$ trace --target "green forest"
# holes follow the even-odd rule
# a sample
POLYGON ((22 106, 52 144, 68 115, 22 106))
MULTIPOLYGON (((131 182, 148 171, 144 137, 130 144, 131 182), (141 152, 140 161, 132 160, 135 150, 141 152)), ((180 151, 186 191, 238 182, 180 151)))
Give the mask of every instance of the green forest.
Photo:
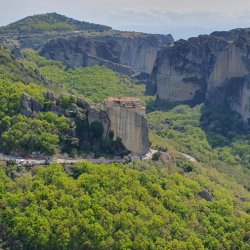
POLYGON ((1 204, 0 217, 6 231, 11 232, 11 240, 20 239, 25 249, 195 249, 250 249, 250 217, 246 212, 250 207, 250 202, 242 204, 234 195, 246 195, 243 189, 234 182, 225 180, 223 176, 214 170, 205 169, 197 164, 193 166, 195 170, 184 175, 180 169, 173 167, 168 169, 160 164, 138 162, 127 165, 97 165, 86 162, 80 162, 76 166, 64 169, 61 165, 54 164, 48 167, 37 167, 12 181, 6 174, 7 170, 1 170, 0 189, 1 204), (209 189, 213 196, 212 202, 201 198, 200 194, 204 187, 209 189), (204 171, 208 171, 205 179, 204 171))
POLYGON ((12 249, 166 249, 188 250, 205 249, 213 250, 222 249, 250 249, 250 131, 248 126, 242 123, 238 116, 226 107, 215 108, 203 104, 193 107, 182 105, 164 109, 152 109, 151 105, 154 101, 154 97, 144 96, 145 86, 101 66, 71 69, 62 63, 46 60, 30 49, 22 51, 24 58, 15 59, 8 50, 2 49, 0 53, 0 152, 26 155, 35 151, 44 156, 67 152, 72 158, 81 150, 100 156, 100 152, 110 156, 115 154, 116 142, 99 140, 104 130, 97 124, 87 124, 85 115, 87 111, 82 107, 75 116, 68 115, 70 106, 75 108, 80 99, 83 105, 100 105, 107 96, 135 96, 141 98, 148 107, 147 119, 150 131, 150 141, 153 148, 168 152, 170 160, 166 161, 161 157, 157 157, 152 161, 136 161, 125 164, 95 164, 85 161, 69 166, 55 164, 33 167, 20 167, 11 162, 0 162, 0 238, 12 249), (26 116, 21 112, 24 92, 36 103, 43 105, 44 109, 31 116, 26 116), (51 112, 50 107, 55 101, 62 113, 51 112), (189 161, 182 153, 195 157, 196 162, 189 161), (48 92, 54 94, 55 100, 45 99, 48 92), (77 118, 80 112, 81 120, 77 118))

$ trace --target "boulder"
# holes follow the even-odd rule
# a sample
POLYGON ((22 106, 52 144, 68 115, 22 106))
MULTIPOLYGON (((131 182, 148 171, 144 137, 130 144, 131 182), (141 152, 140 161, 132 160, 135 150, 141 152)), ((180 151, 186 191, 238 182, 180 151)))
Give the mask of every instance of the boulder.
POLYGON ((59 115, 59 116, 64 114, 64 112, 63 108, 62 108, 59 106, 58 106, 56 101, 52 102, 50 107, 50 111, 58 115, 59 115))
POLYGON ((77 97, 77 103, 76 103, 78 107, 79 107, 85 110, 89 110, 90 106, 88 102, 83 99, 79 97, 77 97))
POLYGON ((31 117, 35 115, 35 113, 40 112, 44 110, 44 105, 37 100, 31 97, 26 93, 23 93, 22 95, 21 102, 22 106, 21 111, 22 114, 28 117, 31 117))
POLYGON ((12 51, 11 52, 11 53, 15 58, 20 59, 24 58, 24 56, 20 47, 14 47, 12 51))
POLYGON ((48 91, 45 93, 44 92, 44 96, 46 100, 46 101, 50 101, 53 102, 55 100, 54 95, 52 92, 48 91))
POLYGON ((15 171, 11 171, 10 173, 10 177, 12 180, 20 177, 21 175, 21 174, 15 171))
POLYGON ((76 114, 78 111, 78 106, 76 104, 72 103, 71 103, 66 111, 66 114, 69 116, 76 115, 76 114))
POLYGON ((208 201, 212 201, 213 200, 213 196, 205 189, 204 189, 200 192, 200 196, 204 199, 208 201))

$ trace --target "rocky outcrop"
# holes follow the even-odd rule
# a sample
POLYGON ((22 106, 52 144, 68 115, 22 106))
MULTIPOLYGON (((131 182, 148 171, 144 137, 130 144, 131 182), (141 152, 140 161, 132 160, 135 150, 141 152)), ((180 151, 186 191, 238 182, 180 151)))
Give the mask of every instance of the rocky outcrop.
POLYGON ((28 94, 24 93, 22 95, 21 102, 22 106, 21 111, 22 114, 28 117, 32 117, 33 116, 38 112, 39 112, 43 111, 44 107, 44 105, 35 99, 30 97, 28 94))
POLYGON ((22 52, 20 47, 14 47, 11 52, 11 53, 16 59, 20 59, 24 58, 24 56, 22 52))
POLYGON ((247 121, 250 117, 250 71, 249 62, 250 40, 250 34, 248 30, 234 30, 227 33, 214 33, 208 36, 200 36, 196 38, 191 38, 187 41, 181 40, 176 42, 170 47, 163 49, 159 52, 153 72, 153 77, 155 80, 157 88, 157 95, 159 99, 172 102, 186 102, 194 104, 205 102, 215 105, 228 104, 232 109, 240 114, 243 120, 247 121))
POLYGON ((85 120, 86 119, 86 115, 89 109, 90 109, 90 105, 84 100, 78 97, 76 103, 70 103, 68 107, 62 107, 59 100, 64 98, 64 96, 58 97, 60 98, 55 98, 52 92, 48 91, 43 94, 43 95, 45 99, 43 102, 39 101, 33 97, 32 97, 26 93, 23 93, 21 99, 21 108, 20 113, 28 117, 34 117, 40 112, 47 112, 49 111, 54 113, 58 115, 59 116, 64 115, 68 117, 76 117, 80 119, 85 120))
POLYGON ((115 35, 104 35, 84 37, 86 36, 73 37, 65 39, 60 38, 49 42, 44 46, 40 53, 40 55, 49 59, 62 61, 66 63, 71 67, 103 65, 117 72, 130 76, 137 72, 143 71, 151 74, 157 53, 162 46, 165 46, 173 42, 173 38, 169 35, 153 35, 138 33, 121 32, 115 35))
POLYGON ((108 114, 103 110, 102 110, 95 108, 91 107, 88 113, 88 121, 90 126, 92 124, 90 123, 96 122, 96 121, 102 124, 104 129, 103 136, 105 140, 108 138, 108 134, 110 130, 110 122, 108 114))
POLYGON ((217 58, 216 59, 218 52, 227 46, 227 42, 223 40, 217 39, 211 36, 201 36, 197 38, 192 38, 187 41, 181 40, 169 47, 161 50, 158 55, 153 73, 157 86, 157 94, 160 99, 172 102, 186 102, 190 101, 198 103, 204 101, 206 93, 207 83, 208 78, 212 71, 217 58))
POLYGON ((117 47, 119 54, 118 58, 120 63, 128 66, 136 72, 144 72, 151 73, 156 59, 157 53, 161 48, 170 44, 174 41, 171 35, 167 35, 147 34, 132 32, 126 32, 115 35, 107 36, 100 36, 95 38, 102 41, 106 43, 111 42, 118 45, 117 47))
POLYGON ((113 140, 120 138, 121 142, 126 149, 136 154, 143 155, 149 152, 149 145, 148 132, 147 121, 145 117, 145 110, 140 107, 142 106, 136 106, 140 101, 135 100, 136 104, 133 108, 132 106, 135 98, 110 98, 105 101, 105 106, 104 111, 96 108, 90 108, 88 115, 88 121, 90 126, 94 122, 98 122, 102 124, 104 129, 103 138, 105 140, 107 140, 111 131, 114 135, 113 140))
POLYGON ((148 130, 147 121, 145 117, 145 109, 140 106, 140 100, 133 98, 110 98, 105 101, 105 110, 108 115, 110 123, 110 128, 114 133, 114 139, 119 138, 121 139, 123 145, 130 151, 137 154, 141 155, 145 154, 149 152, 149 147, 148 130))
POLYGON ((207 201, 212 201, 214 199, 210 192, 209 192, 205 189, 203 189, 200 193, 200 197, 201 197, 207 201))

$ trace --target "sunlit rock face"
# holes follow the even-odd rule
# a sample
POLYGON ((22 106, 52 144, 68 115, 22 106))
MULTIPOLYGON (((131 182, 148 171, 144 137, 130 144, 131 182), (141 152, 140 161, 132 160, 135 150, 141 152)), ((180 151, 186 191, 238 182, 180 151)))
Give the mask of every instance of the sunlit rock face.
POLYGON ((228 104, 232 109, 240 114, 243 120, 248 121, 250 117, 250 63, 249 59, 250 45, 250 34, 248 29, 246 30, 235 30, 223 33, 217 32, 207 36, 200 36, 196 38, 191 38, 187 41, 183 40, 177 41, 173 45, 163 49, 159 52, 156 61, 153 72, 153 76, 157 86, 157 94, 158 98, 166 101, 173 102, 197 104, 204 102, 217 105, 224 104, 228 104))
POLYGON ((145 108, 139 103, 141 102, 139 99, 131 97, 121 98, 111 98, 106 99, 104 105, 104 110, 99 109, 95 108, 90 108, 88 115, 88 121, 90 125, 93 122, 98 122, 102 124, 104 129, 103 138, 104 140, 108 140, 111 130, 114 136, 113 140, 120 138, 123 145, 126 149, 130 151, 139 155, 144 155, 149 152, 149 141, 148 128, 147 121, 145 117, 145 108))
POLYGON ((138 33, 120 32, 117 34, 93 36, 84 36, 72 37, 65 39, 61 38, 48 42, 43 48, 39 54, 49 59, 57 60, 65 62, 71 67, 103 65, 113 70, 126 75, 132 75, 139 72, 144 72, 151 73, 153 68, 158 51, 164 46, 166 46, 173 42, 173 39, 171 35, 154 35, 138 33))
POLYGON ((140 104, 140 100, 135 98, 110 98, 105 101, 105 109, 108 115, 110 123, 110 128, 114 133, 114 138, 120 137, 122 141, 122 144, 130 151, 137 154, 142 155, 148 153, 149 149, 148 129, 147 122, 145 115, 145 109, 140 104))

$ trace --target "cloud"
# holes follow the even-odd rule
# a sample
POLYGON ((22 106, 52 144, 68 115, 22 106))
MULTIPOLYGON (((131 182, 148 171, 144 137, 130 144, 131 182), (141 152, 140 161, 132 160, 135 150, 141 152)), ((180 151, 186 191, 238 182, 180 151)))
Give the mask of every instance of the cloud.
POLYGON ((250 26, 250 1, 242 0, 211 0, 207 1, 201 0, 143 0, 93 0, 89 1, 85 0, 45 0, 41 1, 27 0, 0 0, 1 8, 0 25, 4 25, 29 15, 50 12, 57 12, 79 20, 84 20, 92 22, 105 24, 121 30, 132 30, 153 33, 172 33, 175 38, 187 38, 191 36, 195 36, 201 33, 209 33, 215 30, 226 30, 238 27, 246 27, 250 26))
POLYGON ((231 13, 227 13, 216 11, 204 11, 206 10, 198 11, 180 10, 174 11, 169 9, 165 10, 157 8, 145 9, 147 8, 124 8, 119 11, 114 11, 110 13, 109 22, 112 22, 116 24, 116 28, 129 29, 132 27, 137 30, 140 29, 143 31, 152 31, 150 30, 160 31, 164 33, 173 33, 176 38, 185 38, 203 33, 209 33, 215 30, 226 30, 244 26, 245 27, 250 26, 250 11, 248 10, 231 13))

